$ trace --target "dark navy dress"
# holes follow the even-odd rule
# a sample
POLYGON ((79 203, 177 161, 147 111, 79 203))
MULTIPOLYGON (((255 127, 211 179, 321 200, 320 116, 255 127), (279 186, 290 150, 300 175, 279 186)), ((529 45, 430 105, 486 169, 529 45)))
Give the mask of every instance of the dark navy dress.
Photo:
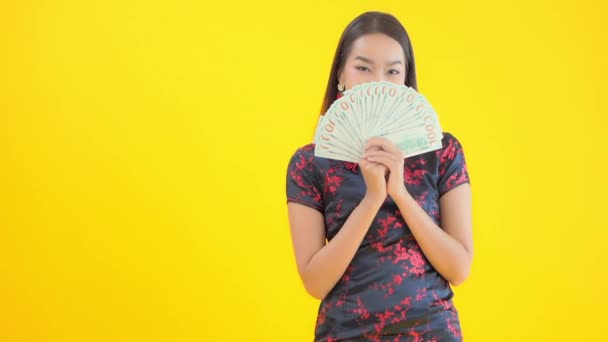
MULTIPOLYGON (((433 268, 424 255, 405 222, 395 202, 387 197, 344 275, 320 303, 315 330, 315 341, 461 341, 462 337, 458 315, 452 301, 453 293, 448 282, 433 268)), ((287 175, 287 200, 315 208, 324 215, 326 236, 329 241, 334 237, 365 194, 365 184, 357 164, 314 156, 314 144, 309 144, 297 150, 290 160, 287 175)), ((442 149, 405 159, 404 178, 406 188, 433 220, 440 225, 439 197, 456 186, 470 182, 462 147, 454 136, 444 132, 442 149)))

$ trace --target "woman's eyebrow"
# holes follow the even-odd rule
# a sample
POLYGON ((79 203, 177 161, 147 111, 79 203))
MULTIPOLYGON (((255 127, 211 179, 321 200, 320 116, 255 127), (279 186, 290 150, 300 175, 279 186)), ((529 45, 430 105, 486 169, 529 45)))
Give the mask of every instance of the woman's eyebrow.
MULTIPOLYGON (((361 56, 357 56, 353 59, 358 60, 360 60, 366 63, 370 64, 374 64, 372 60, 361 56)), ((387 62, 386 65, 389 66, 390 66, 398 64, 404 64, 399 60, 395 60, 397 61, 387 62)))
POLYGON ((373 64, 373 61, 367 58, 361 56, 357 56, 356 55, 355 60, 360 60, 364 62, 369 64, 373 64))

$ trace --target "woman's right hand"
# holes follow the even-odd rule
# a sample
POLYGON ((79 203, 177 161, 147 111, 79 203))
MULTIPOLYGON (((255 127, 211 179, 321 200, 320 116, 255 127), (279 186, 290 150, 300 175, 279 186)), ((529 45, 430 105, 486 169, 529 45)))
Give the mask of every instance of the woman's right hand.
POLYGON ((379 203, 383 203, 387 196, 386 174, 388 173, 388 169, 382 164, 374 162, 371 162, 365 159, 360 159, 359 164, 366 186, 366 191, 365 198, 367 198, 373 202, 379 203))

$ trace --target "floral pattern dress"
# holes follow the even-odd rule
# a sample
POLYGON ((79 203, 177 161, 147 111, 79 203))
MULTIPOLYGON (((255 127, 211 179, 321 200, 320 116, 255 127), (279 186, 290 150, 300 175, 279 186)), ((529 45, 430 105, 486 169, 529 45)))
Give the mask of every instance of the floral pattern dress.
MULTIPOLYGON (((426 258, 413 236, 394 201, 387 197, 343 276, 321 302, 318 311, 315 330, 315 341, 462 341, 458 313, 452 301, 453 293, 449 284, 433 267, 426 258)), ((287 172, 287 201, 302 204, 317 210, 324 215, 326 237, 330 241, 336 235, 365 193, 365 184, 357 164, 314 156, 314 144, 309 144, 298 149, 291 158, 287 172)), ((404 181, 407 189, 417 202, 436 223, 440 224, 439 197, 457 186, 470 181, 461 144, 453 135, 444 132, 441 149, 404 159, 404 181)))

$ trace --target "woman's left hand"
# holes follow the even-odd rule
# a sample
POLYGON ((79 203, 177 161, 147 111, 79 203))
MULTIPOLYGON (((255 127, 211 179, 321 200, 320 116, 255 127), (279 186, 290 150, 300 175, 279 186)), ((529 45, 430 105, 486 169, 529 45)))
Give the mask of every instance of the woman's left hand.
POLYGON ((395 200, 395 199, 408 193, 404 183, 404 153, 396 147, 390 140, 380 137, 373 137, 367 140, 367 143, 365 147, 365 152, 362 157, 367 160, 385 165, 389 171, 389 178, 387 182, 387 194, 395 200))

